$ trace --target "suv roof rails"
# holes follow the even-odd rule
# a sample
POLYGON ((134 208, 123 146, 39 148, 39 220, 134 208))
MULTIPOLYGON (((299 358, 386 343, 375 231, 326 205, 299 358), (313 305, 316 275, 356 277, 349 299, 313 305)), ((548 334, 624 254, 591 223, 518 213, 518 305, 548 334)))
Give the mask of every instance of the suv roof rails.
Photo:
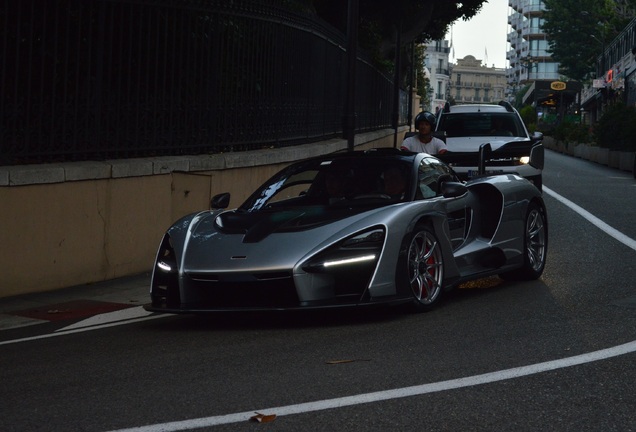
POLYGON ((505 109, 509 112, 513 112, 514 110, 514 109, 510 103, 502 100, 497 104, 506 108, 505 109))

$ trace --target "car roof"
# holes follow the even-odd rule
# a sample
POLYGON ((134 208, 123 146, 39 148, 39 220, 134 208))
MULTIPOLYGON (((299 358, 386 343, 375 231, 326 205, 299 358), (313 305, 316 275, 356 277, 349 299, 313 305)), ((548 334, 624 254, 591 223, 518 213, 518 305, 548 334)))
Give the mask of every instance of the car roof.
POLYGON ((470 113, 479 112, 502 113, 511 112, 504 107, 500 105, 486 104, 464 104, 462 105, 451 105, 449 108, 450 113, 470 113))

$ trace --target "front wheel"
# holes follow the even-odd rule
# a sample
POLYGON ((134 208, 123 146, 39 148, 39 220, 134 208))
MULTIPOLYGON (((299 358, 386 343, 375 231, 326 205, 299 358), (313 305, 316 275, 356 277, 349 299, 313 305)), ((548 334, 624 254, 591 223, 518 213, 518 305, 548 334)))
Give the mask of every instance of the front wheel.
POLYGON ((408 244, 406 268, 408 281, 414 298, 414 305, 418 311, 424 311, 432 309, 437 303, 441 295, 443 284, 444 267, 442 249, 436 236, 429 227, 419 226, 412 233, 408 244))
POLYGON ((528 208, 525 221, 524 250, 524 260, 521 268, 499 275, 507 280, 534 280, 539 278, 543 272, 546 263, 548 239, 547 224, 547 220, 545 212, 538 204, 532 203, 528 208))

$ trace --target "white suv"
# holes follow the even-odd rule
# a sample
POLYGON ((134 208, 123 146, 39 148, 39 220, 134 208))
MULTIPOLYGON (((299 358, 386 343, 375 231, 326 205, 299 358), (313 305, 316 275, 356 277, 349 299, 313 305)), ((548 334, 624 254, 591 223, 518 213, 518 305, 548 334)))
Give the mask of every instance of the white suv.
POLYGON ((502 101, 498 105, 488 104, 453 105, 447 104, 438 114, 435 136, 445 140, 449 151, 440 157, 452 167, 460 178, 467 179, 484 174, 515 173, 533 182, 540 191, 542 187, 542 171, 544 163, 544 149, 542 143, 543 134, 536 131, 533 135, 529 134, 518 112, 507 102, 502 101), (479 170, 480 150, 481 144, 490 144, 491 152, 485 157, 485 172, 479 170))

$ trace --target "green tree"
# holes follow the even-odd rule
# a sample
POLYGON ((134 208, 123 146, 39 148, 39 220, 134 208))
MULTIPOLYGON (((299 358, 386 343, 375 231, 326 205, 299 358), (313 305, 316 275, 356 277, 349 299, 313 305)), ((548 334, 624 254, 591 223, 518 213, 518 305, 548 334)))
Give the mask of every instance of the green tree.
MULTIPOLYGON (((400 42, 401 55, 400 84, 406 86, 411 65, 410 45, 441 39, 445 36, 451 24, 460 19, 466 21, 476 15, 486 0, 443 1, 435 0, 359 0, 359 45, 371 58, 374 64, 388 74, 393 74, 398 34, 400 42)), ((345 34, 347 30, 348 0, 313 0, 313 7, 316 14, 345 34)), ((418 78, 418 87, 423 86, 427 91, 430 86, 423 77, 423 58, 416 59, 414 64, 418 78)), ((428 93, 418 88, 420 96, 426 97, 428 93)), ((296 0, 306 5, 309 0, 296 0)))
MULTIPOLYGON (((459 19, 468 20, 474 16, 481 8, 485 0, 444 1, 434 0, 360 0, 360 44, 385 59, 392 59, 394 54, 396 35, 399 29, 401 45, 407 45, 412 42, 422 42, 443 38, 451 24, 459 19)), ((348 0, 314 0, 313 4, 317 14, 343 32, 346 32, 348 0)))
POLYGON ((571 79, 582 81, 592 78, 595 73, 595 59, 601 54, 604 44, 609 43, 626 24, 628 20, 618 15, 616 11, 616 5, 614 0, 544 0, 545 5, 543 30, 549 37, 549 48, 552 58, 560 64, 560 73, 571 79))

